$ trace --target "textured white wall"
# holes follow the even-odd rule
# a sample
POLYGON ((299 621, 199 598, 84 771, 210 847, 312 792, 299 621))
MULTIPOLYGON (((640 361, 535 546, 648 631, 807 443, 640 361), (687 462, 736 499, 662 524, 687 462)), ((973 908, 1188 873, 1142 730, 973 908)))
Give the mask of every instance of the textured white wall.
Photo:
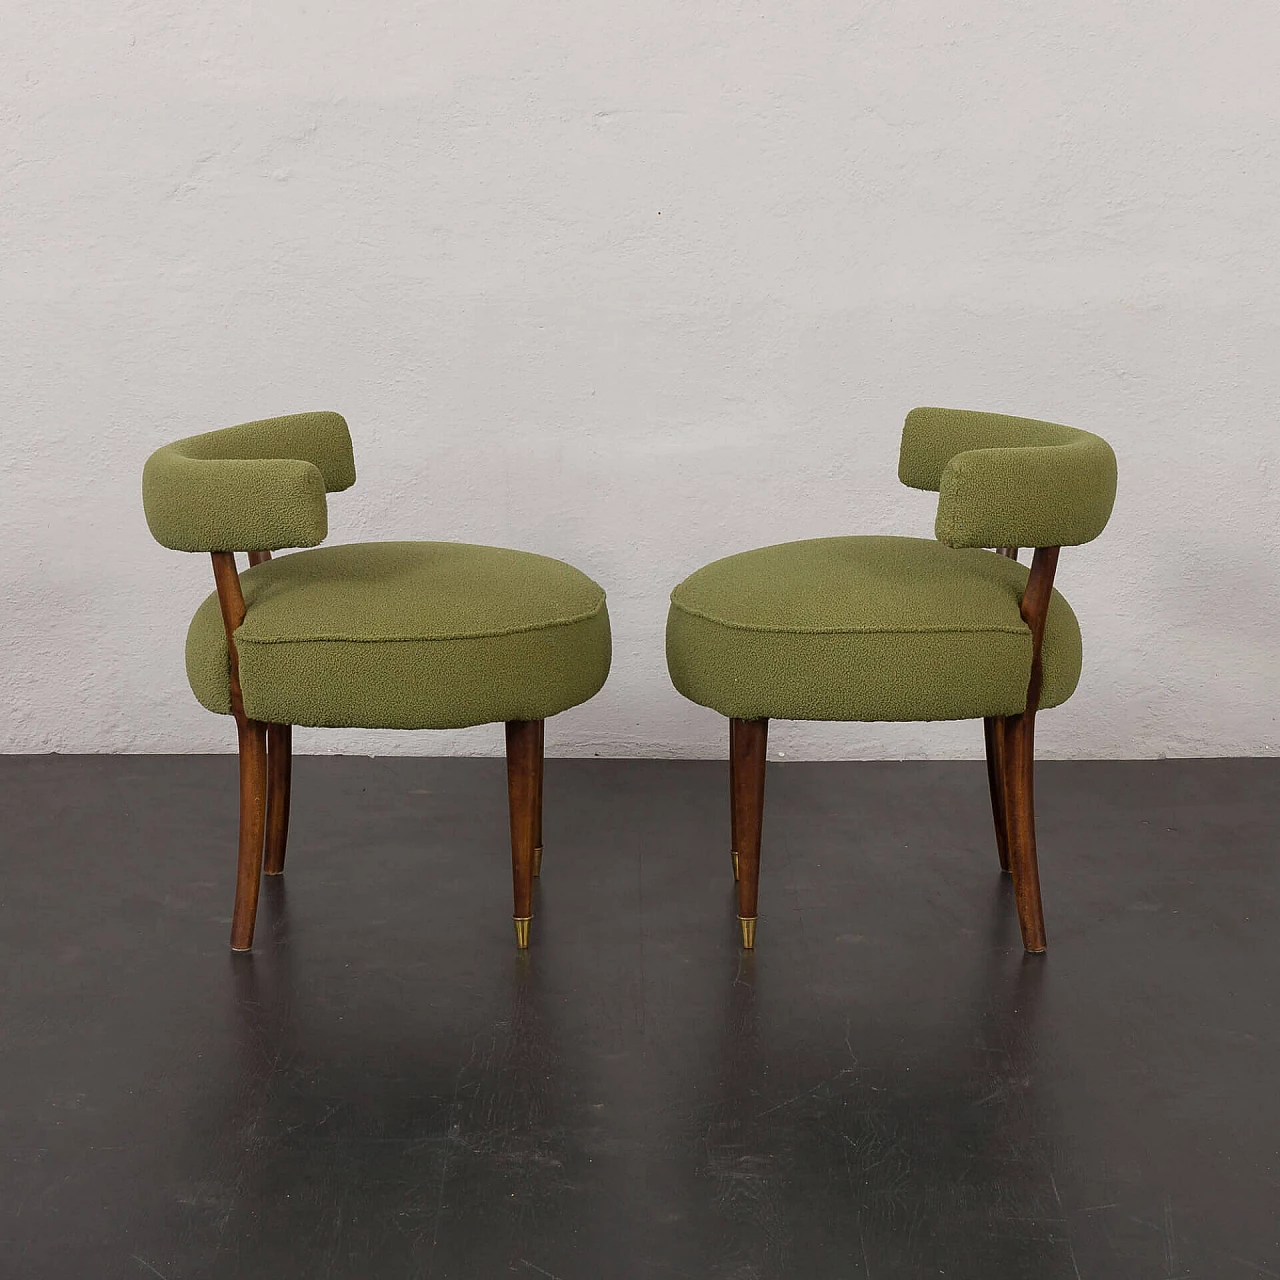
MULTIPOLYGON (((452 0, 355 3, 8 0, 0 38, 0 433, 0 750, 205 751, 231 748, 230 723, 198 708, 185 686, 181 647, 188 614, 211 585, 208 561, 154 546, 139 509, 139 470, 148 451, 173 437, 278 412, 334 407, 350 418, 361 481, 331 503, 332 539, 439 537, 510 544, 566 558, 608 587, 616 640, 614 674, 601 697, 552 724, 548 749, 563 754, 705 755, 722 750, 722 725, 669 688, 661 643, 669 586, 709 558, 776 540, 853 532, 931 533, 932 499, 895 483, 901 416, 919 402, 1046 416, 1101 432, 1117 447, 1122 495, 1105 537, 1063 557, 1060 580, 1086 631, 1086 672, 1075 700, 1042 720, 1042 749, 1058 756, 1255 754, 1278 748, 1280 300, 1277 25, 1273 0, 1142 0, 727 3, 452 0)), ((773 743, 788 756, 957 756, 979 750, 977 726, 777 726, 773 743)), ((493 727, 452 734, 300 733, 300 750, 432 753, 497 751, 493 727)))

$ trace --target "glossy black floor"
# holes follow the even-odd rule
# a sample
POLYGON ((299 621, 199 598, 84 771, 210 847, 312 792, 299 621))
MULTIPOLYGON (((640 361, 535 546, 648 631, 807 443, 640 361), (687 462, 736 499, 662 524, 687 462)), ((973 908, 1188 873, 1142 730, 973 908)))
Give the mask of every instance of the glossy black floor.
POLYGON ((513 947, 501 762, 300 758, 287 875, 265 889, 255 955, 234 958, 225 947, 233 878, 234 762, 227 758, 72 758, 0 759, 0 1275, 7 1277, 321 1278, 970 1277, 981 1280, 1280 1276, 1280 944, 1280 761, 1046 764, 1037 779, 1050 953, 1023 957, 1008 883, 998 875, 981 764, 789 764, 770 767, 758 950, 739 952, 726 839, 724 766, 670 762, 549 761, 545 862, 530 953, 513 947))

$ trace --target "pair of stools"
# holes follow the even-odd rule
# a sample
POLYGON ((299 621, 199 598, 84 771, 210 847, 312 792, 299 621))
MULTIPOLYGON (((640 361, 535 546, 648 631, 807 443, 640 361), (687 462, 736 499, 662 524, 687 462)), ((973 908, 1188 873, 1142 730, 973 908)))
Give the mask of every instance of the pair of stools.
MULTIPOLYGON (((317 546, 327 536, 327 493, 351 487, 356 473, 347 424, 337 413, 308 413, 254 422, 178 441, 152 454, 143 471, 143 500, 150 531, 167 548, 211 554, 217 590, 197 610, 187 633, 186 662, 191 688, 206 709, 236 718, 240 763, 239 857, 230 946, 251 948, 261 875, 283 871, 289 816, 292 726, 441 729, 505 722, 516 938, 527 948, 542 857, 543 721, 594 696, 610 672, 611 640, 604 590, 579 571, 555 559, 506 549, 441 542, 354 543, 271 558, 276 550, 317 546), (249 568, 238 571, 235 553, 247 553, 249 568)), ((1032 779, 1035 713, 1066 701, 1080 679, 1081 639, 1076 617, 1052 585, 1060 546, 1090 542, 1107 524, 1116 491, 1116 462, 1106 441, 1054 423, 983 413, 922 407, 907 415, 898 475, 909 486, 939 492, 935 539, 843 536, 770 546, 713 562, 674 588, 667 628, 667 666, 678 691, 730 719, 731 850, 743 947, 754 947, 768 720, 910 721, 982 718, 1000 865, 1012 875, 1024 946, 1034 953, 1046 948, 1035 845, 1032 779), (1016 560, 1022 547, 1035 549, 1029 569, 1016 560)))

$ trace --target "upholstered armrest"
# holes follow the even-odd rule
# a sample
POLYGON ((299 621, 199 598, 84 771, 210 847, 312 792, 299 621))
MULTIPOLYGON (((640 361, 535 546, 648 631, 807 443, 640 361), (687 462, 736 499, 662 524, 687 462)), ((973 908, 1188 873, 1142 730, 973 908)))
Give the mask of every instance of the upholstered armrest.
POLYGON ((941 481, 935 529, 937 540, 955 547, 1029 547, 1078 545, 1095 539, 1104 529, 1113 507, 1116 487, 1116 462, 1110 447, 1094 436, 1083 442, 1052 446, 972 450, 950 460, 941 481))
POLYGON ((290 459, 256 460, 187 458, 170 445, 151 456, 143 470, 143 502, 149 528, 158 542, 172 549, 197 552, 274 550, 318 545, 327 535, 327 505, 322 474, 313 463, 290 459))
POLYGON ((938 540, 955 547, 1046 546, 1078 545, 1098 537, 1109 519, 1116 494, 1116 458, 1110 446, 1096 435, 1062 425, 991 414, 941 409, 916 409, 908 417, 903 436, 899 475, 906 484, 940 491, 935 530, 938 540))
POLYGON ((355 473, 350 438, 345 421, 336 413, 311 413, 266 420, 192 437, 161 448, 148 459, 143 471, 143 502, 149 528, 158 542, 173 549, 189 551, 258 551, 318 545, 327 535, 327 491, 343 490, 354 483, 355 473))

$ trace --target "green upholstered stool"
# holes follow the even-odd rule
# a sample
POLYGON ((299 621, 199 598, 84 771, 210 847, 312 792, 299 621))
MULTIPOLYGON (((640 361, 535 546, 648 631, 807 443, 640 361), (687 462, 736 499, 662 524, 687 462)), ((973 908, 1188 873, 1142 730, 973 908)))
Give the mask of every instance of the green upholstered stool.
POLYGON ((1029 951, 1043 951, 1045 939, 1036 859, 1032 787, 1034 713, 1067 701, 1081 672, 1081 637, 1075 615, 1052 585, 1059 547, 1087 542, 1103 531, 1114 501, 1117 465, 1107 442, 1086 432, 1034 420, 945 409, 916 409, 906 418, 899 475, 910 486, 940 491, 935 540, 893 537, 841 537, 782 544, 727 557, 694 573, 672 592, 667 634, 668 665, 673 684, 687 697, 730 718, 732 845, 743 945, 754 946, 767 727, 770 719, 862 721, 984 720, 990 784, 1001 866, 1013 875, 1024 942, 1029 951), (1016 561, 1020 546, 1036 548, 1030 569, 1016 561))
POLYGON ((282 872, 287 838, 292 726, 437 729, 505 722, 517 943, 528 946, 534 879, 541 867, 543 721, 593 697, 608 676, 612 643, 603 589, 560 560, 506 549, 441 542, 370 543, 319 548, 272 559, 273 550, 314 546, 327 535, 326 492, 348 488, 356 479, 347 423, 336 413, 311 413, 250 423, 178 442, 154 453, 143 471, 144 506, 153 536, 169 548, 212 553, 216 589, 197 610, 187 634, 187 671, 194 694, 207 709, 236 718, 240 748, 240 849, 231 947, 242 951, 252 945, 260 873, 282 872), (248 552, 249 568, 239 573, 234 553, 248 552))

